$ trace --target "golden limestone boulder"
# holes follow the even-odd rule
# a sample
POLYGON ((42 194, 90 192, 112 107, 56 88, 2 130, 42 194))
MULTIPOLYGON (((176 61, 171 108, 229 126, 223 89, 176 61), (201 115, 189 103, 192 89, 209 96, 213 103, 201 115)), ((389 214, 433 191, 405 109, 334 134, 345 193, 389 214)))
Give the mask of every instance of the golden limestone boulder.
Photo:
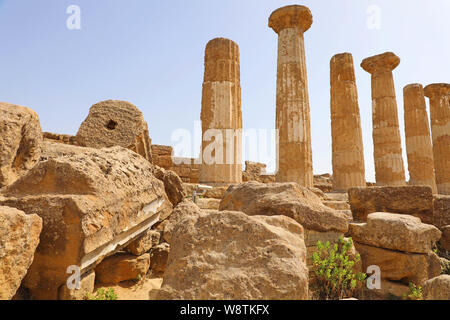
POLYGON ((195 203, 190 200, 186 199, 175 207, 172 213, 168 219, 163 222, 162 231, 163 229, 162 237, 164 241, 170 244, 171 243, 173 231, 177 223, 179 222, 188 216, 192 216, 195 217, 199 215, 201 211, 199 207, 195 203))
POLYGON ((441 275, 429 280, 424 284, 423 289, 423 296, 425 300, 450 300, 450 275, 441 275))
POLYGON ((265 184, 257 182, 249 182, 229 187, 220 204, 219 210, 224 210, 241 211, 249 215, 265 215, 269 216, 278 215, 284 215, 294 219, 306 229, 322 232, 334 231, 345 233, 348 229, 348 220, 344 214, 323 205, 319 197, 306 187, 302 187, 295 183, 271 183, 265 184))
POLYGON ((174 172, 170 170, 166 170, 158 166, 154 165, 153 168, 153 175, 164 183, 165 190, 167 195, 174 207, 181 202, 186 197, 186 193, 181 178, 174 172))
POLYGON ((126 247, 126 251, 136 256, 140 256, 147 252, 152 248, 158 245, 160 241, 161 233, 156 230, 149 229, 142 234, 142 235, 132 242, 126 247))
POLYGON ((171 240, 168 264, 164 274, 162 288, 157 298, 162 300, 181 299, 206 300, 210 299, 241 300, 268 299, 288 299, 299 300, 308 299, 308 270, 306 266, 306 251, 304 243, 302 226, 292 219, 284 216, 249 216, 241 212, 230 212, 204 211, 197 215, 189 215, 176 224, 171 240))
POLYGON ((362 187, 350 188, 348 191, 350 206, 355 220, 365 222, 368 214, 376 212, 389 212, 414 216, 420 218, 424 223, 433 224, 433 192, 431 186, 397 186, 393 187, 362 187))
POLYGON ((163 183, 152 175, 151 164, 141 156, 127 149, 118 147, 100 149, 84 148, 82 152, 78 149, 71 154, 43 160, 23 177, 3 190, 3 197, 0 197, 0 205, 18 208, 28 214, 36 214, 42 218, 44 225, 34 260, 23 282, 35 299, 57 299, 58 288, 64 285, 69 275, 65 272, 69 266, 78 266, 82 275, 88 272, 105 257, 125 246, 146 231, 154 224, 170 215, 172 206, 165 193, 163 183))
POLYGON ((0 103, 0 188, 10 184, 28 172, 39 161, 41 153, 41 147, 43 139, 38 115, 32 110, 28 108, 7 103, 0 103))
POLYGON ((379 266, 381 271, 381 278, 385 280, 396 281, 401 281, 407 285, 411 282, 417 285, 421 285, 429 279, 438 276, 441 272, 441 266, 439 257, 434 252, 430 251, 426 254, 411 253, 375 247, 355 242, 355 246, 358 252, 360 253, 363 266, 363 270, 367 270, 368 267, 374 265, 379 266))
POLYGON ((118 253, 103 260, 95 269, 96 281, 103 284, 115 284, 129 280, 139 280, 140 278, 145 276, 149 269, 150 265, 150 254, 147 253, 137 257, 136 256, 123 253, 118 253))
POLYGON ((422 223, 420 219, 412 216, 381 212, 377 212, 368 215, 366 223, 351 223, 349 227, 349 231, 353 239, 357 242, 371 246, 412 253, 422 253, 426 254, 432 250, 432 246, 441 238, 441 231, 434 226, 422 223))
POLYGON ((40 233, 42 229, 42 219, 36 215, 27 215, 23 212, 11 207, 0 206, 0 300, 11 299, 14 295, 19 287, 21 282, 33 260, 36 248, 38 246, 40 233))
POLYGON ((97 103, 91 107, 88 117, 81 125, 76 136, 76 142, 81 146, 96 148, 119 146, 130 149, 141 155, 152 163, 151 142, 149 137, 148 126, 141 111, 137 107, 127 101, 109 100, 97 103))

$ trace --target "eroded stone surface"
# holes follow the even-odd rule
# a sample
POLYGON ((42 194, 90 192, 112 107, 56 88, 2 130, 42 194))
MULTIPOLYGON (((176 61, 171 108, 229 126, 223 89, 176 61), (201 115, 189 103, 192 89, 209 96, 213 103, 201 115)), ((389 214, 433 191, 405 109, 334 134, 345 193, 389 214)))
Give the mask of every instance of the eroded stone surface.
POLYGON ((255 182, 249 182, 238 185, 230 186, 220 204, 219 210, 227 210, 242 211, 249 215, 284 215, 294 219, 307 229, 317 231, 333 231, 346 232, 348 228, 348 222, 345 215, 337 211, 323 205, 321 200, 310 190, 295 183, 272 183, 266 184, 255 182))
POLYGON ((0 103, 0 188, 9 185, 28 172, 39 161, 43 139, 39 118, 37 114, 32 110, 26 107, 5 103, 0 103))
POLYGON ((28 214, 38 214, 43 220, 43 229, 33 263, 24 280, 24 284, 36 299, 57 299, 58 288, 66 282, 68 276, 66 272, 67 267, 73 265, 80 266, 82 273, 101 261, 104 257, 126 245, 144 232, 155 223, 166 218, 172 211, 172 206, 165 193, 163 183, 153 176, 150 163, 138 154, 121 147, 100 149, 83 148, 83 152, 49 159, 38 164, 25 176, 3 190, 3 198, 0 198, 0 204, 17 208, 28 214))
POLYGON ((303 227, 290 218, 282 216, 249 216, 240 212, 223 212, 211 211, 188 217, 177 224, 173 233, 168 265, 158 299, 191 299, 195 300, 222 299, 230 300, 243 299, 247 300, 262 299, 308 299, 308 270, 306 266, 306 251, 303 239, 303 227))
POLYGON ((120 146, 132 150, 141 155, 152 163, 151 142, 149 137, 148 126, 141 111, 135 106, 129 102, 116 100, 106 100, 98 103, 92 106, 86 119, 81 125, 76 136, 77 143, 81 146, 97 148, 120 146))
POLYGON ((441 271, 441 267, 439 257, 433 252, 429 252, 425 254, 409 253, 397 251, 370 246, 355 242, 355 246, 358 252, 360 253, 363 264, 363 270, 367 270, 368 266, 375 265, 380 267, 382 279, 385 279, 395 281, 401 281, 406 284, 412 282, 417 285, 421 285, 430 278, 440 275, 441 271))
POLYGON ((382 212, 368 214, 367 223, 351 223, 349 226, 349 232, 352 238, 357 242, 368 245, 383 248, 413 253, 424 253, 426 254, 432 250, 432 246, 441 238, 441 232, 435 227, 431 225, 421 223, 420 219, 409 215, 404 215, 382 212))
POLYGON ((116 284, 123 281, 130 280, 138 280, 142 277, 145 276, 149 269, 150 265, 150 254, 147 253, 138 257, 131 255, 119 253, 105 259, 95 268, 96 278, 97 281, 104 284, 116 284))
POLYGON ((403 186, 401 187, 380 187, 352 188, 348 190, 349 201, 354 218, 358 221, 366 221, 368 214, 375 212, 389 212, 401 214, 406 214, 418 217, 425 223, 433 224, 433 196, 431 187, 427 186, 403 186))
POLYGON ((450 275, 441 275, 429 280, 424 284, 423 289, 423 296, 425 300, 450 300, 450 275))
POLYGON ((36 215, 27 215, 23 212, 14 208, 8 207, 0 206, 0 300, 9 300, 14 296, 34 258, 35 250, 39 243, 39 238, 42 228, 42 219, 36 215))

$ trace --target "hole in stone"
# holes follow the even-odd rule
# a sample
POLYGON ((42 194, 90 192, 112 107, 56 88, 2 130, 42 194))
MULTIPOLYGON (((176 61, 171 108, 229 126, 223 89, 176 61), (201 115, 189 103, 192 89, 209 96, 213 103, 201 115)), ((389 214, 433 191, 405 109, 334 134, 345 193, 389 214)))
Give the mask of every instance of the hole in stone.
POLYGON ((111 120, 107 123, 106 127, 107 129, 112 130, 116 129, 116 128, 118 124, 118 123, 113 120, 111 120))

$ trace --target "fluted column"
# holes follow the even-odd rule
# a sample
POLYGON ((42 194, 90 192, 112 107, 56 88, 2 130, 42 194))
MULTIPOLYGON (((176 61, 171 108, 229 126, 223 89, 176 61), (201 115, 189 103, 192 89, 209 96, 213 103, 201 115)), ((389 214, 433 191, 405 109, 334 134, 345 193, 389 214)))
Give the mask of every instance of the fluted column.
POLYGON ((362 133, 356 83, 354 69, 353 58, 350 53, 342 53, 332 57, 330 64, 331 106, 332 149, 333 179, 333 189, 337 191, 346 191, 352 187, 366 186, 362 133))
POLYGON ((433 145, 434 163, 437 187, 439 194, 450 194, 450 84, 444 83, 439 83, 437 84, 431 84, 425 88, 425 94, 430 100, 430 114, 433 145))
POLYGON ((437 193, 434 169, 433 150, 431 141, 430 130, 423 87, 421 84, 411 84, 404 87, 403 93, 404 99, 404 114, 405 132, 406 146, 408 161, 408 167, 411 185, 427 185, 432 187, 434 193, 437 193))
POLYGON ((389 52, 364 59, 361 65, 363 69, 371 74, 372 90, 372 111, 373 131, 374 157, 376 177, 376 182, 378 186, 398 186, 405 185, 405 172, 403 160, 396 97, 392 70, 396 68, 400 62, 400 58, 390 52, 389 52))
POLYGON ((269 25, 278 35, 277 89, 276 108, 276 126, 279 136, 277 152, 277 165, 276 182, 296 182, 303 186, 313 187, 313 175, 311 142, 310 113, 304 43, 303 33, 308 30, 312 24, 312 14, 308 8, 300 5, 293 5, 278 9, 272 13, 269 19, 269 25))
POLYGON ((217 38, 212 40, 207 44, 205 52, 205 69, 203 86, 201 119, 202 123, 202 162, 199 181, 203 183, 217 184, 238 183, 242 182, 242 121, 239 52, 238 45, 233 41, 222 38, 217 38))

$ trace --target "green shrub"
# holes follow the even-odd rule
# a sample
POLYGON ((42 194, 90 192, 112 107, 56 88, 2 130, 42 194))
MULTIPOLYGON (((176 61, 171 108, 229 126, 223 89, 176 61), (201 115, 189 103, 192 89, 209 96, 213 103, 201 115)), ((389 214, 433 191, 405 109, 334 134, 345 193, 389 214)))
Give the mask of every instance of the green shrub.
POLYGON ((110 288, 106 290, 102 288, 101 288, 94 294, 87 294, 85 299, 88 300, 117 300, 118 297, 113 288, 110 288))
POLYGON ((313 291, 314 298, 322 300, 334 300, 352 297, 356 291, 361 288, 367 275, 360 272, 355 273, 353 269, 356 263, 360 261, 360 256, 358 253, 355 257, 351 257, 350 252, 353 245, 352 239, 345 240, 341 237, 338 242, 332 245, 329 241, 324 244, 319 240, 317 244, 317 250, 313 253, 312 258, 314 270, 314 276, 311 282, 313 291))
POLYGON ((414 283, 410 282, 409 285, 409 292, 405 295, 404 299, 407 300, 423 300, 423 296, 422 287, 420 286, 416 286, 414 283))

